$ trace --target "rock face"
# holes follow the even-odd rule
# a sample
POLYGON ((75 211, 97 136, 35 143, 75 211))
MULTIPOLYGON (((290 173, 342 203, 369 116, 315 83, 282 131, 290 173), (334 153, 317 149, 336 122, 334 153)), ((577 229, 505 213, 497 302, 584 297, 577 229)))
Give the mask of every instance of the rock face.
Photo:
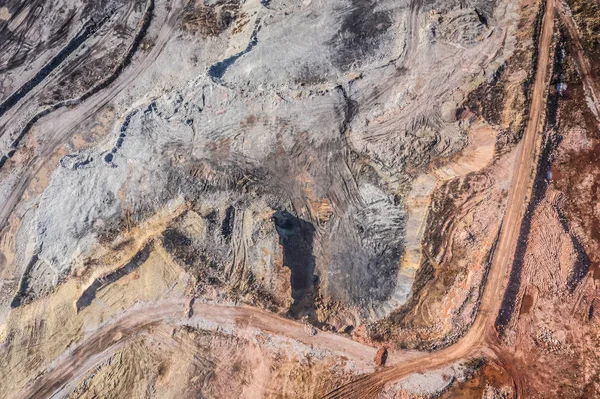
POLYGON ((511 141, 519 140, 533 65, 536 7, 506 0, 293 0, 137 0, 133 1, 39 0, 24 3, 10 0, 0 7, 0 322, 4 360, 0 361, 0 387, 9 397, 57 395, 183 397, 314 397, 357 375, 385 365, 388 351, 376 351, 374 342, 395 339, 398 346, 429 349, 454 342, 474 321, 493 246, 501 225, 515 154, 511 141), (43 349, 19 363, 33 344, 43 349), (112 326, 130 314, 129 329, 112 326), (86 353, 72 364, 67 351, 86 353), (227 391, 227 373, 237 375, 227 391))
MULTIPOLYGON (((65 155, 37 203, 30 222, 21 225, 23 239, 16 242, 28 280, 37 281, 18 294, 26 301, 60 283, 104 237, 122 228, 124 214, 137 224, 172 201, 183 201, 205 209, 199 214, 208 229, 203 237, 189 237, 195 250, 214 262, 222 277, 242 284, 249 279, 272 279, 278 259, 270 255, 277 239, 283 250, 283 265, 291 270, 292 299, 303 307, 294 312, 298 317, 314 311, 315 294, 360 318, 382 317, 381 304, 395 292, 397 306, 407 300, 413 278, 411 273, 399 274, 407 217, 403 199, 415 174, 435 157, 452 155, 465 144, 466 134, 447 104, 461 104, 461 88, 473 77, 457 69, 468 53, 480 54, 471 64, 478 71, 490 61, 486 52, 501 50, 499 39, 509 28, 496 26, 491 6, 463 9, 446 3, 445 9, 392 1, 306 2, 301 4, 218 2, 185 5, 179 21, 185 33, 173 45, 191 49, 196 63, 206 65, 173 89, 161 90, 145 75, 138 84, 151 90, 141 97, 129 96, 133 101, 113 100, 117 109, 115 127, 96 145, 65 155), (421 67, 427 68, 431 88, 420 87, 421 67), (272 223, 257 221, 256 213, 274 213, 272 223), (438 69, 436 60, 450 55, 454 63, 438 69), (428 20, 427 29, 441 32, 431 37, 422 34, 422 23, 428 20)), ((136 11, 110 2, 111 19, 130 11, 129 18, 135 19, 136 11)), ((272 295, 280 288, 257 282, 272 295)), ((178 67, 159 58, 156 63, 172 69, 178 67)), ((173 82, 165 76, 162 84, 173 82)))

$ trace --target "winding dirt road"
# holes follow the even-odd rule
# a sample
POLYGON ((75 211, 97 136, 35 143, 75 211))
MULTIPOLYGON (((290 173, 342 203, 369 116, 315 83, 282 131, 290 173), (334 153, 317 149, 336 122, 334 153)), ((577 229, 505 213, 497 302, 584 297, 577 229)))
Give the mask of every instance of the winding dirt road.
MULTIPOLYGON (((412 373, 435 369, 456 361, 483 353, 492 353, 497 341, 494 326, 494 322, 501 305, 524 214, 532 191, 542 134, 551 45, 554 23, 555 0, 547 0, 539 49, 539 58, 528 123, 525 135, 518 148, 518 160, 510 191, 506 213, 476 320, 467 334, 454 345, 434 353, 403 353, 401 357, 391 356, 390 360, 403 361, 379 372, 361 377, 325 395, 324 398, 375 398, 385 385, 399 380, 412 373)), ((151 307, 132 309, 89 335, 80 344, 57 360, 29 387, 17 397, 51 397, 60 392, 71 380, 78 379, 100 362, 110 357, 129 339, 161 323, 181 321, 186 305, 185 301, 173 301, 156 304, 151 307)), ((302 342, 360 362, 371 363, 376 349, 332 333, 319 333, 313 337, 306 333, 303 324, 252 308, 201 304, 193 304, 193 319, 207 320, 219 324, 231 324, 240 329, 256 329, 302 342)), ((85 116, 114 93, 108 95, 100 95, 83 106, 85 116)), ((75 124, 75 121, 58 134, 55 145, 59 143, 75 124)), ((0 216, 5 217, 6 209, 2 209, 0 216)))
MULTIPOLYGON (((38 398, 59 396, 67 391, 67 386, 74 381, 78 381, 89 371, 102 362, 108 359, 131 339, 149 331, 160 324, 177 324, 185 319, 184 314, 187 307, 187 300, 173 300, 131 309, 90 334, 79 344, 56 360, 31 386, 15 397, 20 398, 38 398)), ((371 367, 377 349, 337 334, 326 332, 310 335, 306 332, 304 324, 251 307, 227 306, 202 303, 195 303, 192 308, 194 314, 186 322, 206 322, 221 327, 230 326, 239 332, 257 330, 278 336, 294 340, 354 361, 365 367, 371 367)))
POLYGON ((518 163, 515 167, 505 215, 477 317, 469 332, 456 343, 446 348, 385 369, 379 372, 359 378, 323 396, 325 398, 361 399, 376 398, 383 387, 387 384, 395 382, 415 372, 422 372, 438 368, 465 358, 492 351, 497 340, 494 325, 496 317, 499 312, 510 270, 511 261, 515 252, 523 217, 527 207, 535 178, 539 153, 539 144, 542 138, 549 64, 551 64, 550 53, 554 24, 555 0, 546 0, 542 31, 539 46, 538 62, 527 126, 524 137, 518 148, 518 163))

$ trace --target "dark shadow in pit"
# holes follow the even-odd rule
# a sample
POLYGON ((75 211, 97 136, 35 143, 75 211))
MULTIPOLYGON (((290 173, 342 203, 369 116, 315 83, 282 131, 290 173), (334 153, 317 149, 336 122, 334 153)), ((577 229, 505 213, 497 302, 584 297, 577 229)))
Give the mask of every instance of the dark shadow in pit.
POLYGON ((244 55, 250 52, 258 43, 258 39, 257 34, 259 29, 257 24, 254 30, 251 35, 249 43, 245 49, 231 56, 224 60, 218 62, 214 64, 209 68, 208 73, 209 76, 214 79, 221 79, 224 75, 228 68, 233 65, 236 61, 244 55))
POLYGON ((148 244, 140 251, 128 262, 118 269, 106 275, 95 279, 83 292, 76 303, 77 312, 90 305, 96 297, 97 292, 134 271, 147 260, 150 254, 150 244, 148 244))
POLYGON ((314 275, 316 262, 313 253, 313 244, 315 229, 312 224, 295 216, 284 210, 275 212, 272 218, 279 236, 279 242, 283 249, 283 264, 291 270, 291 279, 292 297, 294 301, 289 311, 290 316, 297 318, 314 313, 314 289, 318 284, 318 276, 314 275))

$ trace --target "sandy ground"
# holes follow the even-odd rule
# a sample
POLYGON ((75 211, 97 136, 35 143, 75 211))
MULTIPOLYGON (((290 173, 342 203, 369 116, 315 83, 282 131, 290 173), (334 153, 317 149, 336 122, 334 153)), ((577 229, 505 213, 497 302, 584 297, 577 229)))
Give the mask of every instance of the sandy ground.
MULTIPOLYGON (((71 349, 57 361, 29 388, 16 396, 24 398, 52 396, 58 393, 64 385, 70 381, 77 381, 96 365, 109 358, 124 345, 127 339, 147 331, 163 322, 170 322, 174 324, 185 314, 187 303, 184 299, 180 301, 166 301, 133 309, 113 319, 107 324, 88 334, 79 345, 71 349)), ((213 323, 221 328, 233 327, 239 335, 245 331, 257 329, 269 334, 285 337, 330 352, 335 355, 346 357, 368 369, 372 364, 377 348, 370 347, 332 333, 320 332, 313 336, 308 335, 304 324, 279 317, 253 308, 207 304, 193 304, 193 317, 186 319, 186 323, 213 323)))

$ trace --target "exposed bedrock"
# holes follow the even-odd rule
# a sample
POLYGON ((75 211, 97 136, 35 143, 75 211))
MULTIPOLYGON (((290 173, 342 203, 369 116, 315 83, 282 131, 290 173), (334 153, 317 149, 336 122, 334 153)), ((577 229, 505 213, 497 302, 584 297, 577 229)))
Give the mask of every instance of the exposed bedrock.
POLYGON ((109 246, 118 233, 135 226, 172 204, 187 204, 189 212, 176 221, 162 241, 188 267, 204 270, 197 275, 209 282, 238 289, 239 293, 261 292, 276 309, 288 307, 293 317, 312 315, 319 304, 332 303, 351 320, 382 318, 391 310, 381 306, 401 306, 409 297, 415 271, 401 269, 406 246, 408 207, 413 179, 426 174, 432 160, 457 154, 469 141, 466 124, 457 117, 467 93, 491 76, 509 53, 505 16, 490 4, 406 2, 353 0, 334 2, 311 1, 291 4, 280 2, 207 2, 202 10, 186 9, 185 32, 196 39, 210 37, 226 46, 218 51, 210 47, 198 49, 205 69, 201 75, 189 72, 188 83, 159 93, 149 90, 143 98, 118 103, 118 121, 99 145, 64 156, 42 195, 36 199, 17 241, 21 271, 36 256, 36 278, 23 280, 43 289, 19 291, 19 303, 32 299, 64 280, 78 266, 84 264, 97 246, 109 246), (193 31, 204 20, 216 22, 215 29, 193 31), (308 32, 300 26, 316 26, 308 32))

